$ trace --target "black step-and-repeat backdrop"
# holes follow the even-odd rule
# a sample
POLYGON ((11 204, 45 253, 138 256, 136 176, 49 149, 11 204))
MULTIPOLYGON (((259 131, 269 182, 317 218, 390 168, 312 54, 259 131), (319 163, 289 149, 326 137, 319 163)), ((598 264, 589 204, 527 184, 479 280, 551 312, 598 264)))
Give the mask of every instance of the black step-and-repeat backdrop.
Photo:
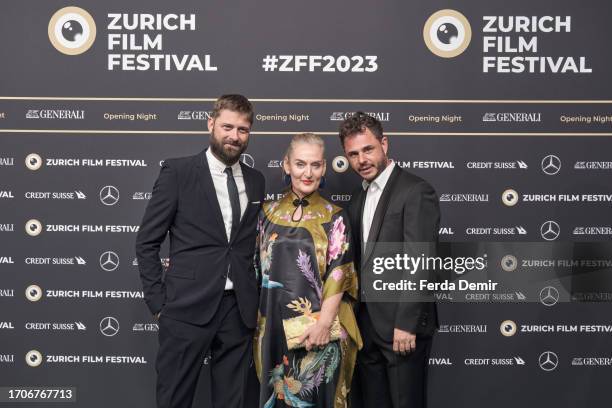
MULTIPOLYGON (((129 1, 28 2, 9 0, 0 7, 0 405, 37 406, 97 407, 154 407, 155 361, 158 328, 143 302, 134 251, 135 234, 163 158, 194 154, 207 146, 206 122, 214 99, 222 93, 244 93, 255 103, 256 115, 249 148, 241 160, 266 174, 268 200, 282 191, 280 164, 290 135, 308 130, 326 137, 328 168, 326 196, 343 206, 360 181, 349 169, 336 136, 339 123, 358 109, 378 117, 390 139, 391 157, 402 167, 430 181, 439 193, 442 213, 441 240, 450 243, 497 243, 488 256, 489 269, 507 281, 529 282, 528 288, 440 296, 441 327, 430 360, 430 406, 498 406, 593 407, 609 405, 609 379, 612 372, 612 311, 608 286, 612 255, 604 243, 612 239, 612 107, 610 3, 594 0, 579 2, 562 0, 373 1, 129 1), (601 285, 578 283, 570 274, 547 274, 551 265, 595 273, 601 285), (586 249, 579 264, 572 263, 574 243, 601 242, 594 256, 586 249)), ((202 390, 206 387, 208 356, 202 356, 202 390)))

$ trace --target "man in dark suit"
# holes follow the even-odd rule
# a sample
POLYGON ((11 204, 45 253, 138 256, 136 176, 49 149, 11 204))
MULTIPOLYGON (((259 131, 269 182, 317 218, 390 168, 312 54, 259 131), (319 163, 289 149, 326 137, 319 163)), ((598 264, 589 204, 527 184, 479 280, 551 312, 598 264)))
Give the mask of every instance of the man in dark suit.
POLYGON ((155 185, 137 236, 136 250, 146 303, 153 315, 159 319, 159 349, 156 363, 157 377, 157 403, 159 408, 191 408, 199 373, 206 355, 211 352, 212 406, 226 408, 243 407, 245 392, 252 352, 251 347, 258 303, 258 288, 252 261, 255 244, 257 214, 264 199, 265 181, 262 174, 238 161, 246 148, 253 119, 252 104, 242 95, 224 95, 217 100, 208 123, 210 134, 210 147, 196 156, 165 160, 155 185), (169 266, 163 278, 159 253, 161 245, 168 233, 170 241, 169 266))
MULTIPOLYGON (((340 139, 351 167, 363 178, 362 187, 352 197, 349 210, 356 249, 356 264, 359 271, 362 300, 358 307, 357 317, 364 343, 363 349, 358 353, 356 384, 352 390, 356 404, 360 403, 366 408, 382 407, 405 408, 425 407, 426 401, 427 368, 433 334, 438 326, 436 304, 423 298, 397 297, 388 302, 373 302, 363 301, 366 294, 365 285, 371 282, 373 254, 377 251, 377 243, 400 243, 398 247, 406 247, 413 243, 419 250, 425 248, 428 256, 433 256, 439 228, 439 203, 434 189, 424 180, 400 168, 388 158, 388 141, 378 120, 361 112, 357 112, 343 123, 340 129, 340 139)), ((427 271, 420 271, 416 281, 424 276, 427 271)))

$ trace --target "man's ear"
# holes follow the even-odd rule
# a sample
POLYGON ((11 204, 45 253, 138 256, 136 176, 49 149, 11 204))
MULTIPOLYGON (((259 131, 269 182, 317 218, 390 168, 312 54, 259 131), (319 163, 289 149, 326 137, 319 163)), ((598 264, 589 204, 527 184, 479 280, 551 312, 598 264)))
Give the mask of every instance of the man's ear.
POLYGON ((381 144, 384 152, 385 154, 386 157, 387 155, 389 143, 388 145, 388 138, 385 136, 383 136, 381 140, 381 144))

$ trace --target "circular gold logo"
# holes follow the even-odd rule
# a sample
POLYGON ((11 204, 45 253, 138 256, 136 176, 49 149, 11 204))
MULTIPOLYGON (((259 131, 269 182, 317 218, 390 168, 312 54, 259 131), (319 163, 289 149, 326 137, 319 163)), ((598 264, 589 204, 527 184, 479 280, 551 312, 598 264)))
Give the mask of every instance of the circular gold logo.
POLYGON ((517 330, 517 326, 515 322, 511 320, 506 320, 501 323, 500 328, 501 334, 505 336, 506 337, 510 337, 516 334, 517 330))
POLYGON ((42 231, 43 230, 41 222, 35 219, 31 219, 26 222, 25 229, 26 233, 31 236, 38 236, 42 231))
POLYGON ((50 41, 55 48, 62 53, 68 55, 78 55, 84 53, 92 46, 96 36, 96 26, 92 16, 86 11, 78 7, 66 7, 59 10, 51 17, 48 27, 48 34, 50 41))
POLYGON ((41 156, 35 153, 31 153, 26 156, 25 160, 25 164, 27 168, 33 171, 40 169, 43 163, 41 156))
POLYGON ((349 163, 346 157, 342 156, 338 156, 333 159, 332 163, 332 167, 335 171, 339 173, 343 173, 347 171, 349 167, 349 163))
POLYGON ((37 285, 31 285, 27 287, 25 292, 26 298, 30 301, 34 302, 39 301, 42 297, 43 292, 41 287, 37 285))
POLYGON ((506 189, 502 194, 502 202, 507 206, 513 206, 517 204, 519 199, 519 195, 517 191, 512 189, 506 189))
POLYGON ((31 350, 26 354, 25 359, 26 363, 31 367, 38 367, 43 361, 43 357, 41 353, 37 350, 31 350))
POLYGON ((457 11, 449 9, 445 9, 437 12, 430 16, 426 22, 423 31, 424 41, 431 52, 440 57, 446 58, 450 58, 458 56, 466 50, 470 43, 472 34, 471 27, 468 20, 464 15, 457 11))
POLYGON ((518 261, 517 258, 513 255, 505 255, 501 260, 501 266, 504 271, 509 272, 515 271, 518 265, 518 261))

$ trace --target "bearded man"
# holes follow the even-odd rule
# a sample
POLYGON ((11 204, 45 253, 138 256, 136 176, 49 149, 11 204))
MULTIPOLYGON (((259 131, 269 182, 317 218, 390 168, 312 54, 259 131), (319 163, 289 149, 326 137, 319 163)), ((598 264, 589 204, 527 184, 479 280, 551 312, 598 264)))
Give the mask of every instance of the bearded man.
POLYGON ((215 407, 243 408, 252 350, 252 339, 258 305, 258 287, 252 261, 255 244, 257 216, 264 198, 265 180, 261 173, 243 164, 239 159, 247 147, 253 119, 253 107, 243 95, 223 95, 215 103, 208 125, 211 146, 195 156, 165 160, 155 184, 137 236, 136 251, 146 304, 159 323, 159 348, 156 362, 157 378, 157 407, 162 408, 191 408, 204 356, 211 354, 211 399, 215 407), (169 266, 164 277, 159 253, 161 244, 169 234, 169 266))

